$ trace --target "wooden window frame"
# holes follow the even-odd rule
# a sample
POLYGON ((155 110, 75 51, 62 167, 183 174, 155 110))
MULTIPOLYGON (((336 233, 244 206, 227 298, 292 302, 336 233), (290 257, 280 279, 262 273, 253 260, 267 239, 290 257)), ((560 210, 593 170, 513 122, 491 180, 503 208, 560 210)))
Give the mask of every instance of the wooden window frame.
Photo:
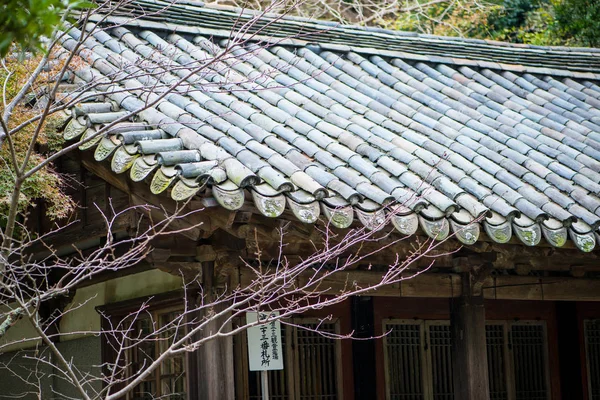
MULTIPOLYGON (((178 306, 172 306, 167 308, 155 308, 147 310, 146 313, 151 315, 151 320, 156 324, 159 329, 162 325, 160 320, 163 315, 175 312, 182 311, 184 307, 178 306)), ((172 393, 168 394, 162 394, 162 379, 164 375, 162 375, 162 364, 159 367, 155 369, 151 375, 153 379, 145 379, 141 382, 152 381, 155 383, 157 392, 156 396, 161 397, 165 396, 166 397, 173 395, 172 393)), ((188 371, 190 361, 187 352, 184 353, 183 370, 185 375, 184 382, 184 387, 185 399, 189 399, 189 395, 190 379, 188 371)), ((129 375, 133 374, 132 365, 135 348, 130 348, 127 352, 130 358, 129 363, 129 375)), ((160 354, 161 350, 160 348, 162 343, 158 341, 153 342, 155 354, 160 354)), ((133 399, 135 391, 135 389, 128 393, 125 398, 129 400, 133 399)))
MULTIPOLYGON (((138 298, 111 303, 96 307, 96 310, 111 320, 110 322, 105 318, 101 318, 101 323, 102 331, 107 331, 111 329, 110 323, 122 318, 138 310, 145 304, 145 312, 153 315, 154 319, 156 315, 184 309, 182 302, 184 295, 183 291, 176 291, 163 293, 152 296, 138 298)), ((187 353, 186 351, 184 364, 186 396, 187 400, 195 398, 194 383, 193 379, 197 376, 196 357, 196 353, 187 353)), ((101 351, 103 363, 114 360, 115 356, 114 352, 109 343, 110 339, 103 333, 101 335, 101 351)), ((110 374, 105 365, 103 368, 105 374, 110 374)), ((126 399, 130 399, 133 392, 126 394, 126 399)), ((118 390, 123 385, 116 385, 114 390, 118 390)), ((161 369, 159 367, 153 374, 157 375, 161 369)), ((160 383, 160 376, 155 380, 160 383)))
MULTIPOLYGON (((388 332, 387 325, 420 325, 420 344, 419 355, 421 366, 421 383, 423 390, 423 400, 432 400, 434 395, 433 390, 433 362, 429 344, 431 342, 429 326, 450 326, 450 320, 406 319, 390 318, 382 320, 383 332, 388 332)), ((391 400, 390 385, 390 378, 388 365, 389 359, 387 339, 389 335, 384 335, 383 339, 385 382, 385 391, 387 400, 391 400)))
MULTIPOLYGON (((507 321, 501 320, 490 320, 485 322, 486 327, 489 326, 501 326, 503 334, 503 347, 502 345, 503 353, 503 363, 504 375, 506 379, 505 384, 507 396, 506 400, 514 400, 515 395, 514 376, 513 359, 510 352, 509 335, 510 328, 507 321)), ((486 344, 486 352, 487 350, 487 342, 486 344)), ((488 373, 489 371, 489 363, 488 365, 488 373)))
MULTIPOLYGON (((292 371, 292 373, 285 373, 286 386, 289 400, 300 400, 300 370, 298 362, 296 358, 297 350, 293 346, 297 345, 297 340, 294 336, 299 328, 293 325, 312 324, 317 324, 323 321, 319 319, 308 317, 293 317, 295 318, 286 319, 291 325, 282 324, 282 333, 285 337, 286 355, 284 361, 284 371, 292 371)), ((247 339, 246 333, 234 336, 234 352, 236 359, 236 400, 245 400, 249 399, 249 373, 247 339)), ((343 400, 343 386, 342 355, 341 340, 331 339, 335 341, 335 350, 336 388, 338 400, 343 400)), ((340 334, 340 319, 337 318, 325 323, 334 325, 334 333, 340 334)))
POLYGON ((589 350, 589 343, 587 325, 590 322, 595 322, 600 324, 600 319, 596 318, 584 318, 583 321, 583 334, 584 340, 585 360, 587 383, 587 389, 588 399, 594 399, 593 386, 592 378, 591 374, 589 350))
MULTIPOLYGON (((543 361, 545 368, 544 374, 546 393, 546 398, 550 400, 552 393, 550 381, 550 373, 548 339, 547 321, 529 320, 510 321, 506 320, 488 320, 485 325, 503 325, 504 354, 504 367, 506 379, 507 400, 516 400, 515 371, 513 350, 510 344, 512 327, 520 325, 533 325, 542 326, 543 334, 543 361)), ((423 400, 433 400, 433 362, 431 353, 429 343, 431 343, 429 327, 435 325, 450 325, 450 320, 431 319, 408 319, 391 318, 382 320, 383 333, 388 332, 388 325, 420 325, 420 348, 419 355, 421 362, 421 373, 423 400)), ((385 400, 391 400, 389 357, 387 340, 388 335, 383 335, 383 347, 385 382, 385 400)))
POLYGON ((548 332, 546 320, 520 320, 516 321, 502 320, 487 320, 486 325, 490 325, 503 326, 504 340, 504 356, 507 394, 507 400, 516 400, 516 390, 514 356, 513 349, 511 344, 512 340, 512 327, 517 326, 530 325, 541 326, 543 331, 543 362, 545 367, 544 380, 546 391, 546 399, 551 400, 552 390, 550 380, 549 350, 548 343, 548 332))

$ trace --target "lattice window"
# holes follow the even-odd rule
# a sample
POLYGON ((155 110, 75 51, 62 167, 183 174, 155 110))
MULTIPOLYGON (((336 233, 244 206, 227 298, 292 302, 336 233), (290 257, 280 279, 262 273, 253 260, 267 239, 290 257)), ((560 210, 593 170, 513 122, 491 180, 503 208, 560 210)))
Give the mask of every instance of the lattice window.
POLYGON ((486 336, 488 363, 488 375, 491 400, 547 400, 549 396, 549 381, 547 363, 546 323, 538 321, 493 321, 486 324, 486 336))
MULTIPOLYGON (((296 342, 295 363, 298 387, 299 398, 305 400, 334 400, 338 399, 337 392, 336 361, 336 341, 325 337, 313 331, 297 328, 293 330, 296 342)), ((323 324, 320 326, 314 323, 312 324, 303 324, 308 328, 313 330, 318 329, 324 332, 335 333, 335 324, 323 324)))
MULTIPOLYGON (((325 323, 319 324, 308 319, 294 320, 294 324, 303 326, 307 329, 287 325, 283 327, 282 337, 284 366, 284 370, 278 371, 269 371, 269 398, 275 400, 341 400, 341 379, 339 379, 340 367, 338 360, 340 341, 323 336, 314 330, 326 333, 337 333, 337 323, 325 323)), ((242 392, 238 393, 238 398, 254 400, 262 400, 260 373, 249 371, 247 377, 247 396, 242 392)), ((247 358, 246 338, 241 335, 236 344, 242 347, 240 355, 247 358)), ((245 359, 237 373, 248 371, 247 360, 245 359)))
POLYGON ((600 320, 586 320, 584 323, 584 327, 587 363, 588 382, 589 398, 591 400, 600 400, 600 320))
MULTIPOLYGON (((158 368, 133 390, 129 396, 129 400, 143 400, 159 398, 170 400, 185 400, 187 396, 185 371, 186 367, 186 355, 177 355, 164 360, 158 368)), ((171 329, 165 329, 157 339, 145 341, 129 350, 127 356, 130 361, 130 375, 133 375, 136 371, 152 362, 171 344, 175 337, 175 332, 171 329)), ((139 318, 135 323, 136 334, 143 337, 161 328, 165 327, 181 313, 175 311, 169 312, 154 312, 139 318)))
POLYGON ((505 324, 486 324, 486 335, 488 374, 490 393, 490 400, 508 400, 508 387, 506 368, 507 370, 507 359, 505 355, 507 354, 507 337, 505 324))
MULTIPOLYGON (((386 370, 386 390, 388 400, 454 400, 450 326, 448 321, 398 320, 389 320, 384 323, 385 332, 390 332, 384 339, 384 350, 386 370)), ((518 322, 494 321, 486 324, 486 336, 490 393, 490 400, 519 400, 524 399, 545 400, 549 397, 548 385, 545 323, 541 322, 518 322)), ((600 350, 600 339, 598 345, 600 350)))
POLYGON ((386 377, 388 400, 450 400, 454 399, 453 390, 452 361, 451 354, 451 333, 449 323, 445 321, 391 320, 384 325, 386 331, 390 332, 384 339, 384 343, 386 363, 386 377))
POLYGON ((454 398, 453 389, 453 382, 451 349, 452 343, 450 324, 426 324, 429 337, 430 357, 429 362, 431 366, 432 380, 432 391, 434 400, 451 400, 454 398))
POLYGON ((419 400, 424 399, 423 381, 422 372, 423 359, 422 350, 424 342, 422 324, 418 323, 410 324, 401 322, 386 324, 385 330, 391 332, 384 338, 385 346, 388 398, 392 400, 419 400))
POLYGON ((545 325, 538 323, 520 323, 511 325, 511 333, 510 344, 512 351, 514 369, 515 393, 516 400, 544 400, 548 399, 548 381, 546 363, 546 343, 545 325))

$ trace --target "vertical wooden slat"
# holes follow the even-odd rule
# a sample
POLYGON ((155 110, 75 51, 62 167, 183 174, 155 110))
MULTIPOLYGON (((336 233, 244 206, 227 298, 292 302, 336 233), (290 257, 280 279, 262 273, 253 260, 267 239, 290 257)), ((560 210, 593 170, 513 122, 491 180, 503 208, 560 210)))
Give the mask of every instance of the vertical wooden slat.
POLYGON ((429 343, 430 343, 429 333, 424 321, 420 321, 420 346, 414 348, 413 351, 419 351, 415 358, 420 360, 420 367, 418 370, 419 378, 416 383, 423 382, 423 394, 425 399, 428 400, 432 399, 432 384, 430 355, 431 355, 429 343))
POLYGON ((585 320, 584 325, 587 365, 589 398, 591 400, 600 400, 600 320, 585 320))
POLYGON ((325 339, 322 335, 316 335, 314 341, 318 344, 315 347, 314 360, 314 364, 316 368, 314 384, 315 383, 314 395, 316 395, 325 392, 325 387, 327 379, 327 372, 325 368, 323 368, 323 360, 324 352, 322 348, 323 342, 325 339), (322 379, 318 379, 318 377, 322 377, 322 379))
POLYGON ((305 361, 307 357, 306 350, 303 341, 303 330, 295 329, 295 333, 297 340, 297 348, 296 352, 298 355, 297 359, 298 361, 298 372, 300 392, 299 391, 300 400, 302 400, 308 391, 310 386, 311 376, 312 371, 309 371, 305 374, 301 373, 301 371, 305 370, 305 361))
POLYGON ((295 334, 295 329, 289 326, 285 329, 285 335, 287 342, 285 347, 287 352, 287 362, 285 357, 284 360, 287 370, 286 375, 286 381, 289 392, 289 400, 297 400, 299 392, 297 374, 298 374, 297 361, 297 344, 295 334))
MULTIPOLYGON (((248 366, 247 353, 247 340, 245 334, 241 334, 234 337, 234 347, 236 366, 235 364, 236 382, 236 400, 241 400, 250 399, 249 382, 248 366)), ((195 392, 193 398, 197 398, 198 396, 195 392)))
POLYGON ((511 329, 512 353, 514 368, 515 396, 516 400, 547 400, 549 395, 547 377, 545 328, 542 323, 518 323, 512 325, 511 329))
POLYGON ((405 323, 393 321, 384 326, 385 332, 390 331, 385 340, 385 346, 387 377, 387 382, 386 382, 389 400, 424 400, 422 380, 422 347, 423 343, 422 336, 422 324, 411 321, 405 323))
POLYGON ((504 324, 486 324, 486 343, 488 359, 488 376, 490 388, 490 400, 508 400, 507 381, 505 371, 505 345, 504 324))
POLYGON ((429 325, 429 345, 431 353, 430 360, 431 360, 432 392, 432 398, 435 400, 452 400, 454 397, 452 380, 453 382, 452 370, 447 363, 451 363, 451 335, 450 326, 445 323, 433 323, 429 325))
POLYGON ((452 340, 450 328, 451 327, 447 326, 447 330, 445 331, 446 345, 446 350, 444 358, 445 372, 444 376, 448 377, 447 378, 445 388, 446 386, 446 392, 450 394, 452 399, 454 391, 453 384, 452 370, 451 349, 452 340))
MULTIPOLYGON (((444 377, 447 377, 444 382, 442 389, 443 389, 445 393, 453 393, 453 389, 451 385, 452 380, 451 373, 451 369, 448 364, 451 363, 451 357, 448 351, 444 351, 442 355, 442 361, 441 359, 442 367, 442 372, 444 377)), ((448 326, 448 329, 444 332, 445 336, 445 340, 447 344, 446 348, 449 350, 451 345, 450 331, 448 326)))
POLYGON ((417 367, 419 356, 420 358, 420 339, 417 344, 416 335, 420 333, 413 330, 408 332, 408 345, 407 350, 408 354, 409 366, 407 372, 409 384, 409 393, 415 393, 419 376, 421 369, 417 367))
POLYGON ((297 323, 303 325, 309 329, 303 329, 299 327, 293 328, 295 339, 294 357, 296 358, 294 374, 296 378, 297 393, 299 400, 338 400, 337 385, 337 345, 336 340, 325 337, 315 330, 335 334, 335 324, 297 323))

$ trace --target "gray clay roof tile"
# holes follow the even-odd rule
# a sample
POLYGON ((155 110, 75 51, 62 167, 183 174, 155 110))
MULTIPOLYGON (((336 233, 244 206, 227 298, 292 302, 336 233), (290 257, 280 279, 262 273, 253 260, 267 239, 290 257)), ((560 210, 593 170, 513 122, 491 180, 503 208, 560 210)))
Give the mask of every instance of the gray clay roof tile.
MULTIPOLYGON (((578 220, 598 228, 600 218, 600 51, 507 45, 500 43, 327 25, 329 31, 317 32, 315 22, 294 19, 286 31, 303 27, 314 44, 285 40, 272 47, 263 47, 251 42, 234 47, 230 58, 186 79, 188 83, 162 99, 154 110, 140 113, 140 119, 159 133, 139 146, 143 154, 158 154, 163 163, 184 165, 211 160, 222 163, 230 180, 241 185, 260 181, 253 172, 276 190, 297 187, 303 200, 335 195, 366 211, 383 206, 391 200, 420 196, 418 203, 447 214, 464 207, 474 219, 488 208, 510 220, 521 213, 538 222, 549 217, 567 224, 578 220)), ((87 60, 101 74, 118 74, 125 60, 157 73, 156 83, 174 82, 190 72, 189 65, 206 61, 222 50, 220 39, 226 39, 229 10, 190 5, 169 7, 162 16, 164 30, 155 18, 137 20, 97 34, 84 43, 90 48, 87 60), (218 35, 211 37, 205 33, 219 19, 218 35), (173 68, 167 72, 157 61, 166 60, 173 68), (172 34, 174 25, 181 29, 181 34, 172 34), (152 58, 151 64, 138 62, 152 58)), ((109 122, 140 105, 141 99, 125 90, 79 111, 92 125, 109 122), (109 100, 122 108, 115 111, 109 100)), ((155 6, 161 0, 135 0, 139 7, 155 6)), ((85 69, 75 72, 82 81, 95 76, 85 69)), ((63 39, 62 44, 68 49, 76 32, 63 39)), ((278 30, 267 25, 266 32, 278 38, 278 30)), ((133 138, 140 126, 121 136, 133 138)))

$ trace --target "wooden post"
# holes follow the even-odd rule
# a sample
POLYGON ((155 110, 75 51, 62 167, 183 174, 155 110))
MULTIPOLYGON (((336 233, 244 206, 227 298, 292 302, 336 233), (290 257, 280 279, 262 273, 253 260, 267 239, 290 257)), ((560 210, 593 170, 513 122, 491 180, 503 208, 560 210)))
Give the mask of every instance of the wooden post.
MULTIPOLYGON (((373 399, 374 389, 377 385, 376 367, 376 345, 375 340, 353 340, 352 344, 354 383, 354 400, 369 400, 373 399)), ((362 339, 375 337, 373 298, 369 296, 354 296, 351 298, 352 316, 352 329, 355 333, 355 337, 362 339)))
POLYGON ((489 388, 485 329, 485 312, 482 292, 476 290, 477 286, 473 281, 472 274, 467 272, 462 274, 462 296, 451 300, 451 312, 452 346, 454 399, 469 400, 489 400, 489 388))
MULTIPOLYGON (((197 372, 189 380, 190 384, 196 386, 190 391, 198 394, 196 398, 208 400, 235 400, 234 376, 233 337, 223 337, 211 340, 199 348, 196 355, 197 372)), ((203 291, 210 296, 204 300, 209 301, 213 298, 214 282, 214 261, 202 262, 203 282, 203 291)), ((222 325, 224 319, 212 321, 204 330, 204 334, 208 335, 212 332, 216 332, 222 325)), ((220 304, 214 307, 214 311, 217 312, 225 308, 227 304, 220 304)), ((231 330, 231 325, 224 330, 231 330)))
POLYGON ((268 371, 264 370, 266 371, 261 371, 261 382, 262 400, 269 400, 269 390, 268 375, 268 371))

